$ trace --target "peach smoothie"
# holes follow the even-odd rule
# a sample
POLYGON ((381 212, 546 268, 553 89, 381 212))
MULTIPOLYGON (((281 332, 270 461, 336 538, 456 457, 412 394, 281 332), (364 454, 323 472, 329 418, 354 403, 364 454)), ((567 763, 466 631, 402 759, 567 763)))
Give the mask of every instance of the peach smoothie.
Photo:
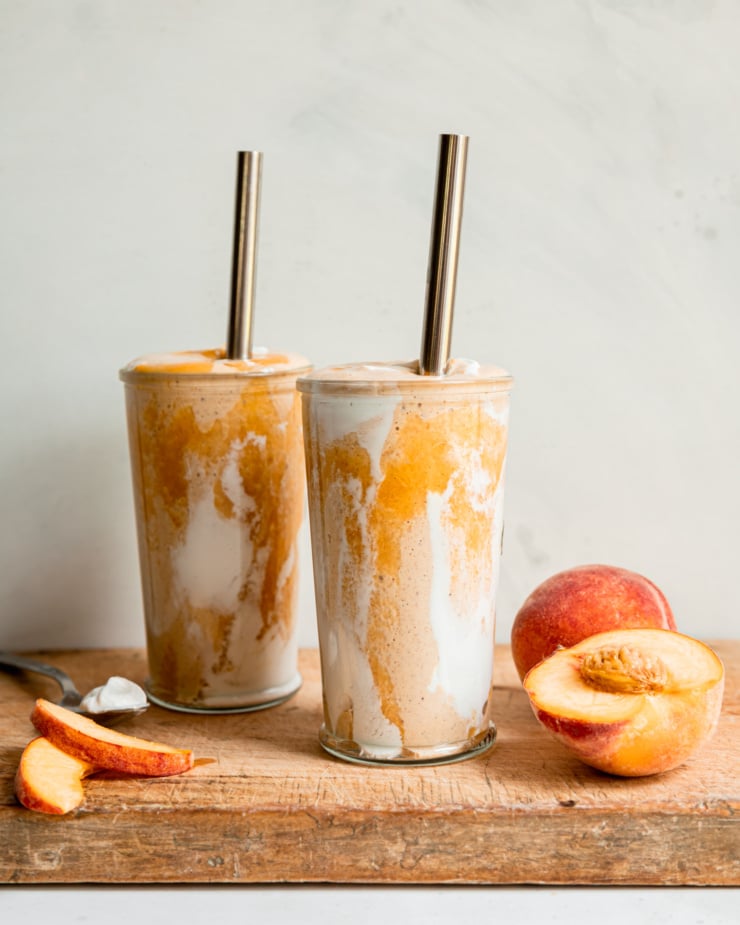
POLYGON ((300 400, 295 388, 296 376, 311 367, 303 356, 256 351, 250 360, 227 360, 222 350, 143 356, 120 371, 125 388, 149 664, 148 692, 154 701, 171 708, 193 711, 251 710, 281 702, 297 690, 301 682, 297 666, 298 538, 306 500, 300 400))
POLYGON ((489 747, 496 736, 490 712, 496 595, 502 534, 503 498, 510 378, 504 370, 467 361, 451 361, 444 376, 420 376, 417 363, 348 365, 317 371, 298 378, 298 389, 302 393, 309 505, 325 716, 319 739, 328 751, 351 761, 431 763, 461 759, 489 747))

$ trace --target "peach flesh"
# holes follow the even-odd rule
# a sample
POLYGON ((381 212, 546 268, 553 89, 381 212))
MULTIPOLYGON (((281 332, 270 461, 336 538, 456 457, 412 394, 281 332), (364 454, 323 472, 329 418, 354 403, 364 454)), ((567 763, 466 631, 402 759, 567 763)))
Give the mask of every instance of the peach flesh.
POLYGON ((584 763, 605 772, 622 776, 642 776, 664 772, 680 765, 710 737, 716 727, 721 708, 724 682, 723 663, 708 646, 690 637, 669 630, 642 628, 599 633, 568 649, 559 650, 530 670, 523 681, 533 710, 540 724, 584 763))
POLYGON ((146 776, 167 776, 179 774, 193 767, 193 756, 191 751, 127 735, 102 726, 89 719, 43 699, 37 699, 31 719, 38 730, 59 748, 80 760, 95 764, 98 768, 146 776))
POLYGON ((84 797, 82 780, 97 770, 94 765, 71 756, 59 749, 44 737, 37 737, 28 744, 24 750, 15 777, 15 794, 20 803, 28 809, 49 814, 61 815, 72 811, 82 804, 84 797))
POLYGON ((512 656, 521 679, 536 664, 560 647, 569 647, 596 633, 617 629, 652 627, 675 631, 676 625, 669 603, 658 587, 643 576, 620 567, 596 564, 579 566, 555 574, 539 585, 522 604, 513 622, 511 636, 512 656))

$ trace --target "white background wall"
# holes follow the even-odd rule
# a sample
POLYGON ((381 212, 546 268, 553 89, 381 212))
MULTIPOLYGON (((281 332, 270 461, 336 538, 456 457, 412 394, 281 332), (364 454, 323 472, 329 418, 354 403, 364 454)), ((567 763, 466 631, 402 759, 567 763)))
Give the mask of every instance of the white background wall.
MULTIPOLYGON (((668 594, 681 629, 704 638, 740 636, 738 577, 740 418, 740 4, 731 0, 376 0, 362 3, 337 0, 119 0, 1 0, 0 5, 0 252, 2 367, 0 398, 0 645, 15 648, 144 644, 120 366, 142 352, 218 345, 225 339, 236 150, 257 147, 265 152, 255 340, 307 353, 316 363, 413 356, 418 353, 438 134, 450 130, 471 136, 453 352, 505 365, 515 375, 498 639, 506 642, 516 609, 537 583, 559 569, 593 560, 618 564, 649 575, 668 594)), ((302 643, 315 641, 310 565, 306 560, 302 643)))

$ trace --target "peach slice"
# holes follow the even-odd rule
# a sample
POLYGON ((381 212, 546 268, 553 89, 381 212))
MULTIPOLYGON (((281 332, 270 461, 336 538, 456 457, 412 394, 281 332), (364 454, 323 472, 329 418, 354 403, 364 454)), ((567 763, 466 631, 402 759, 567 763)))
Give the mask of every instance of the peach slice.
POLYGON ((38 699, 32 712, 31 721, 37 729, 61 750, 74 757, 102 769, 113 770, 131 775, 152 776, 166 776, 179 774, 192 768, 194 763, 192 751, 142 739, 120 733, 100 725, 92 720, 43 699, 38 699))
POLYGON ((514 619, 511 634, 511 651, 521 680, 528 670, 559 647, 569 647, 596 633, 627 628, 657 628, 676 630, 675 620, 667 600, 661 590, 646 577, 617 566, 594 564, 577 566, 551 576, 534 589, 521 606, 514 619))
POLYGON ((639 628, 598 633, 569 648, 558 650, 528 672, 523 683, 538 721, 584 763, 607 773, 629 777, 656 774, 679 766, 712 735, 721 710, 725 670, 719 657, 706 644, 678 632, 662 629, 639 628))
POLYGON ((29 743, 23 751, 15 777, 15 793, 20 803, 28 809, 49 814, 65 814, 77 808, 83 801, 82 779, 98 770, 93 764, 72 756, 61 750, 44 737, 37 737, 29 743))

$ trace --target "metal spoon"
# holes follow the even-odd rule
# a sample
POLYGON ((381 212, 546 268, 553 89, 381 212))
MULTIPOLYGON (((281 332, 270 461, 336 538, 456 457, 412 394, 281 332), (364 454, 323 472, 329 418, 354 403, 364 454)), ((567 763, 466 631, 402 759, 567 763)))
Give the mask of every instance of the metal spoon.
POLYGON ((148 702, 142 706, 113 709, 95 712, 81 706, 84 699, 77 689, 71 678, 62 670, 54 666, 12 653, 0 651, 0 667, 9 667, 37 673, 50 677, 59 684, 63 695, 58 704, 73 712, 89 717, 102 725, 111 725, 144 712, 149 706, 148 702))

